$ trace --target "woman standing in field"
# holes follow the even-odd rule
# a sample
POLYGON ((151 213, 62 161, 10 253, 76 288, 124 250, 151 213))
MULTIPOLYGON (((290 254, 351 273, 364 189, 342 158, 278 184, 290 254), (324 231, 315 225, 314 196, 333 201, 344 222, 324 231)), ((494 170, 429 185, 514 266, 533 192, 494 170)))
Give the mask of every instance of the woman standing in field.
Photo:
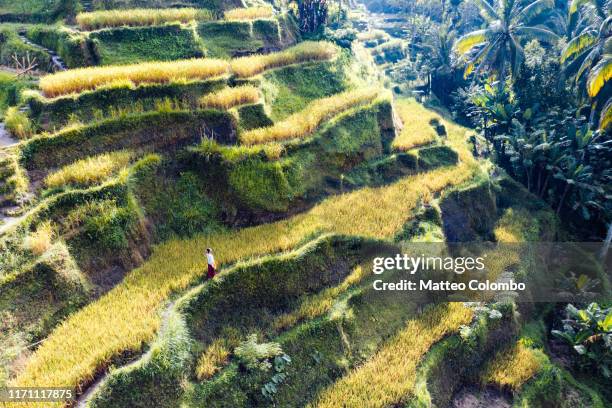
POLYGON ((215 278, 214 277, 216 273, 216 265, 214 257, 211 248, 207 248, 206 251, 207 262, 208 266, 207 277, 209 279, 215 278))

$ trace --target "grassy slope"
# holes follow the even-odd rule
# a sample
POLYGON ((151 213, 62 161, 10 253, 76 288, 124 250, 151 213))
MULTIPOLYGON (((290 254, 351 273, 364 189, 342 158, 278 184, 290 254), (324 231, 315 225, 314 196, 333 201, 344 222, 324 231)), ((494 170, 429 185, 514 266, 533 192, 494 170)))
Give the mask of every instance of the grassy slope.
POLYGON ((435 130, 428 122, 432 119, 441 119, 438 114, 425 108, 413 99, 404 99, 397 102, 397 112, 403 124, 400 134, 393 142, 393 147, 398 150, 405 151, 418 147, 432 143, 436 140, 437 136, 435 130))
POLYGON ((130 64, 145 61, 167 61, 200 57, 204 54, 196 38, 196 34, 192 28, 176 24, 159 27, 126 28, 100 31, 90 36, 98 42, 97 48, 99 52, 101 65, 130 64))
POLYGON ((479 170, 464 141, 465 128, 449 124, 449 145, 458 151, 461 161, 457 167, 440 169, 430 172, 407 177, 393 184, 379 188, 367 188, 351 193, 327 199, 306 213, 278 222, 226 233, 201 236, 188 240, 174 240, 159 246, 148 262, 128 275, 123 282, 102 298, 72 316, 50 336, 29 362, 25 370, 13 383, 22 385, 45 384, 69 384, 74 387, 92 380, 96 370, 124 351, 140 349, 142 343, 151 341, 160 324, 158 312, 160 306, 172 293, 188 286, 194 279, 202 274, 204 264, 201 253, 204 247, 211 246, 215 248, 221 264, 229 264, 238 260, 293 248, 306 237, 324 231, 386 239, 390 239, 400 231, 411 211, 416 205, 420 194, 438 192, 451 185, 458 184, 474 176, 479 170))

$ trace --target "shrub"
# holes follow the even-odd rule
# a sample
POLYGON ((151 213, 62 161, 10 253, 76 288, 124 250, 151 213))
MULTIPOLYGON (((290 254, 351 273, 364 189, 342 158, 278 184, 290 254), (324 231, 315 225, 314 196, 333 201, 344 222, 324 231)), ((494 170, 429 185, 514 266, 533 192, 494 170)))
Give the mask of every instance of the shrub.
POLYGON ((117 170, 124 167, 129 163, 130 157, 130 153, 125 151, 103 154, 78 161, 59 170, 49 175, 45 178, 45 182, 46 186, 51 188, 64 186, 69 184, 88 185, 104 180, 117 170))
POLYGON ((209 379, 219 370, 221 365, 225 364, 228 360, 230 353, 226 346, 222 340, 217 340, 201 355, 196 368, 196 376, 200 381, 209 379))
POLYGON ((189 80, 206 79, 227 74, 229 65, 226 61, 214 59, 191 59, 182 61, 162 62, 152 62, 121 66, 93 67, 70 70, 61 72, 43 77, 40 81, 40 87, 46 96, 53 97, 95 89, 101 86, 119 82, 123 83, 128 82, 138 85, 144 83, 166 83, 179 80, 189 80))
POLYGON ((304 62, 326 60, 330 59, 336 55, 337 47, 328 42, 315 42, 307 41, 293 47, 277 53, 262 55, 257 55, 239 58, 232 61, 231 66, 234 73, 237 77, 250 77, 261 73, 268 69, 304 62))
POLYGON ((320 125, 324 121, 344 111, 354 107, 372 102, 380 93, 379 89, 368 88, 363 90, 349 91, 326 98, 314 101, 310 104, 302 111, 289 116, 288 118, 269 127, 250 130, 241 135, 240 140, 246 144, 255 144, 297 138, 303 138, 312 134, 320 125))
POLYGON ((17 107, 9 107, 6 112, 4 121, 7 129, 10 133, 17 137, 21 139, 25 139, 31 137, 34 133, 34 129, 32 124, 28 117, 23 113, 19 111, 17 107))
POLYGON ((169 9, 124 9, 97 11, 93 12, 79 13, 76 18, 78 25, 85 30, 93 30, 110 27, 160 25, 165 23, 176 22, 187 23, 194 20, 201 21, 211 20, 214 17, 211 11, 205 9, 185 8, 171 8, 169 9))
POLYGON ((226 20, 250 20, 267 18, 271 18, 273 15, 273 8, 265 6, 264 7, 260 7, 238 8, 226 11, 224 14, 226 20))
POLYGON ((243 86, 226 88, 211 94, 205 95, 200 101, 201 106, 205 108, 228 109, 236 106, 248 104, 254 104, 258 102, 260 97, 258 89, 252 86, 245 85, 243 86))
POLYGON ((48 250, 51 246, 54 233, 50 220, 39 225, 37 229, 33 232, 28 235, 25 240, 25 244, 26 248, 30 250, 34 255, 39 256, 48 250))
POLYGON ((612 377, 612 307, 608 308, 602 308, 596 303, 592 303, 585 309, 578 309, 569 303, 566 308, 567 317, 564 321, 563 331, 553 330, 551 334, 569 344, 577 354, 578 365, 582 368, 586 368, 593 367, 599 370, 606 379, 612 377))
POLYGON ((257 334, 252 334, 247 337, 247 340, 241 343, 235 350, 235 355, 241 365, 247 369, 254 370, 260 369, 267 370, 271 367, 270 359, 272 359, 283 354, 280 344, 272 342, 270 343, 257 343, 257 334))

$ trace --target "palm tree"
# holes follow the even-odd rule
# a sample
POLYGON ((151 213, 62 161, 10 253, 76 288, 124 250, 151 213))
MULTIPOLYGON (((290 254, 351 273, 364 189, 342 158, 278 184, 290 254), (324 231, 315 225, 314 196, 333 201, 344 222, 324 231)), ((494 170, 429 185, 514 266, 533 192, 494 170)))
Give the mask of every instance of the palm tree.
POLYGON ((499 79, 504 80, 508 64, 511 68, 513 73, 517 73, 524 58, 522 45, 526 40, 536 39, 546 43, 555 43, 559 37, 547 28, 529 25, 533 20, 544 12, 554 7, 554 0, 537 0, 526 6, 519 0, 499 0, 495 8, 486 0, 475 0, 480 8, 480 13, 487 24, 486 28, 469 33, 460 38, 455 44, 455 51, 466 60, 465 77, 474 72, 479 73, 486 69, 496 72, 499 79))
MULTIPOLYGON (((569 12, 568 21, 579 19, 590 22, 567 44, 561 55, 561 62, 565 64, 568 71, 575 72, 575 80, 577 84, 586 83, 586 92, 596 106, 598 97, 606 82, 612 78, 612 1, 596 0, 573 0, 569 12)), ((612 114, 612 107, 611 98, 601 102, 605 105, 601 112, 599 122, 601 128, 605 128, 609 123, 609 118, 612 114)), ((594 114, 597 109, 593 109, 594 114)))

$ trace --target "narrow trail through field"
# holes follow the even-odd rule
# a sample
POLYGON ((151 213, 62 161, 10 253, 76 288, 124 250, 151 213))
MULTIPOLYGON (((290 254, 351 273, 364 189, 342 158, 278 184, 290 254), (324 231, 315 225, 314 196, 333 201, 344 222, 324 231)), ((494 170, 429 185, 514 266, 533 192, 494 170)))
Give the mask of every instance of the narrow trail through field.
MULTIPOLYGON (((89 402, 91 398, 102 385, 107 378, 110 372, 107 370, 96 380, 77 398, 75 408, 87 408, 89 402)), ((161 323, 159 334, 160 336, 166 329, 168 320, 175 305, 176 301, 171 301, 161 315, 160 319, 161 323)), ((148 352, 140 356, 134 360, 120 367, 122 368, 128 368, 138 363, 142 360, 150 356, 151 352, 150 349, 148 352)))

